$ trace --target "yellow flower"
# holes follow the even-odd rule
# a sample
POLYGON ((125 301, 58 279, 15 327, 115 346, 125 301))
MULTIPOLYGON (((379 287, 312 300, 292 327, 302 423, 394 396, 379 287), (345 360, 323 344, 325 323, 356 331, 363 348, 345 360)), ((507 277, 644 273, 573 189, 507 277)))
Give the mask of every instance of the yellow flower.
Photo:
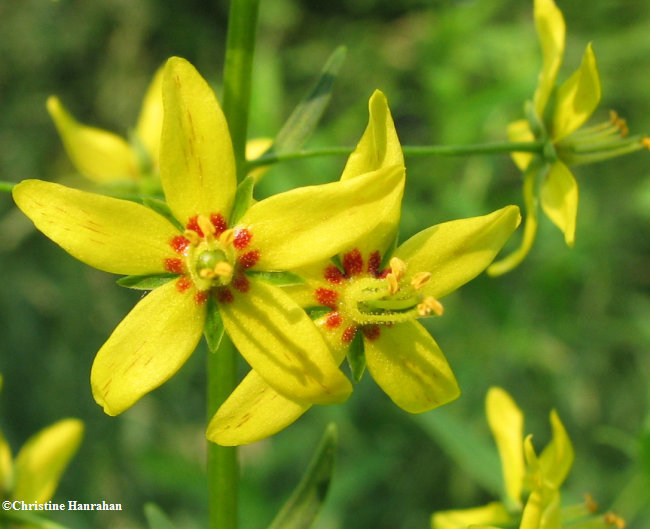
POLYGON ((538 457, 532 445, 532 436, 523 437, 523 414, 509 395, 500 388, 493 387, 489 390, 486 400, 486 414, 500 455, 504 481, 504 500, 476 508, 437 512, 431 517, 432 529, 464 529, 468 527, 486 527, 519 524, 520 529, 561 529, 559 490, 571 467, 574 459, 573 449, 565 429, 556 412, 551 411, 552 440, 538 457), (521 499, 525 491, 529 492, 526 500, 521 499))
POLYGON ((556 80, 565 50, 565 22, 561 12, 552 0, 535 0, 534 7, 535 22, 542 50, 542 68, 532 103, 528 108, 529 119, 512 122, 507 130, 511 141, 532 141, 536 139, 546 142, 543 154, 513 153, 513 160, 524 173, 523 191, 526 214, 522 244, 516 251, 487 268, 490 275, 499 275, 512 269, 522 261, 531 249, 537 230, 539 204, 550 220, 563 232, 566 244, 570 247, 574 246, 578 200, 578 187, 568 165, 589 163, 625 154, 648 147, 648 141, 638 137, 620 139, 627 135, 627 128, 624 121, 613 115, 610 121, 590 128, 578 130, 592 114, 600 102, 601 94, 600 80, 592 47, 588 44, 580 66, 565 82, 556 89, 556 80))
POLYGON ((108 183, 127 180, 141 182, 152 178, 157 179, 161 132, 163 116, 162 91, 162 67, 156 73, 147 90, 136 126, 129 141, 111 132, 81 124, 66 110, 56 96, 50 96, 47 101, 47 108, 56 126, 70 160, 80 173, 96 183, 108 183))
POLYGON ((323 338, 308 316, 283 290, 260 279, 255 272, 284 270, 308 265, 344 249, 380 224, 383 212, 402 192, 403 168, 394 165, 348 181, 296 189, 255 203, 236 222, 231 221, 236 188, 235 163, 227 123, 211 89, 193 66, 181 58, 169 59, 163 73, 164 117, 161 144, 161 182, 174 222, 140 204, 71 189, 53 183, 29 180, 14 186, 14 201, 39 229, 77 259, 106 272, 131 275, 167 274, 173 278, 144 297, 123 320, 97 354, 90 376, 94 397, 109 415, 121 413, 144 395, 169 379, 191 355, 203 333, 207 301, 216 303, 224 327, 245 359, 278 393, 313 403, 339 402, 348 396, 352 386, 336 365, 323 338))
MULTIPOLYGON (((314 322, 320 327, 334 351, 336 362, 341 363, 354 340, 362 340, 368 368, 373 378, 398 406, 412 413, 419 413, 449 402, 459 395, 457 382, 440 348, 417 319, 443 312, 439 299, 479 274, 488 265, 519 223, 518 207, 510 206, 486 216, 449 222, 421 231, 392 252, 391 247, 396 237, 400 211, 400 196, 384 214, 381 224, 364 238, 340 254, 340 267, 327 260, 297 271, 306 279, 306 284, 286 289, 305 307, 318 305, 325 313, 314 322), (388 267, 383 264, 391 257, 388 267)), ((292 423, 310 407, 311 403, 278 395, 255 371, 251 371, 219 410, 208 427, 208 439, 227 446, 249 443, 273 434, 292 423)), ((350 157, 341 178, 342 182, 356 182, 367 172, 404 164, 401 149, 386 100, 382 93, 376 91, 369 103, 369 124, 355 151, 350 157)))

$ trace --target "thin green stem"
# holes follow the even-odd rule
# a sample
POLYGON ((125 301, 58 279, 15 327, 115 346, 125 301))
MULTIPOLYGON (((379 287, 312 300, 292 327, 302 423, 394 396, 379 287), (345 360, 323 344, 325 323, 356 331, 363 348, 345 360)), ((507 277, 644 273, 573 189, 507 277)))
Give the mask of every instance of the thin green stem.
POLYGON ((0 181, 0 192, 2 192, 11 193, 15 184, 15 183, 10 182, 0 181))
MULTIPOLYGON (((441 146, 437 145, 425 146, 412 146, 406 145, 402 147, 404 154, 409 157, 422 156, 457 156, 481 154, 494 154, 516 152, 525 152, 542 153, 545 142, 537 141, 532 142, 497 142, 481 144, 441 146)), ((327 147, 322 148, 282 153, 271 152, 249 162, 246 166, 250 169, 289 160, 326 156, 343 156, 348 155, 354 150, 350 147, 327 147)))
POLYGON ((247 137, 248 116, 250 101, 252 64, 254 51, 259 0, 232 0, 229 16, 227 42, 223 81, 224 85, 223 100, 223 108, 230 130, 235 156, 237 163, 239 181, 245 176, 245 153, 247 137))
POLYGON ((10 510, 12 511, 4 511, 0 517, 0 527, 4 527, 2 520, 3 518, 20 524, 28 525, 32 527, 37 527, 41 529, 69 529, 68 527, 57 523, 45 518, 43 518, 30 512, 16 511, 10 510))

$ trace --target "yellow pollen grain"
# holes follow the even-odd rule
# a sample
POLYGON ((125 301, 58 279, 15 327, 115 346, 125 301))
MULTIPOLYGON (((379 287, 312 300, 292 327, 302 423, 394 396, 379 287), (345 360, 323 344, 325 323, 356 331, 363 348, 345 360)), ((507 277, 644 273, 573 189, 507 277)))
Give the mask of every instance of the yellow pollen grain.
POLYGON ((392 274, 393 274, 398 282, 402 279, 406 270, 406 263, 400 259, 396 257, 392 257, 389 263, 392 274))
POLYGON ((388 290, 390 295, 396 294, 399 289, 399 285, 398 281, 396 277, 393 273, 389 273, 388 275, 387 273, 386 279, 388 283, 388 290))
POLYGON ((235 234, 233 229, 229 229, 225 231, 219 236, 219 240, 220 244, 224 247, 231 245, 233 243, 235 234))
POLYGON ((191 242, 189 243, 193 246, 197 246, 200 240, 199 236, 196 231, 188 229, 187 229, 183 231, 183 236, 191 242))
POLYGON ((215 276, 223 277, 227 276, 232 275, 233 271, 233 266, 228 263, 229 262, 224 261, 220 261, 214 266, 213 272, 215 276))
POLYGON ((420 289, 428 282, 432 275, 428 272, 417 272, 411 280, 411 286, 416 290, 420 289))
POLYGON ((210 221, 208 217, 204 215, 198 215, 197 222, 206 239, 211 239, 214 235, 216 230, 214 226, 210 221))

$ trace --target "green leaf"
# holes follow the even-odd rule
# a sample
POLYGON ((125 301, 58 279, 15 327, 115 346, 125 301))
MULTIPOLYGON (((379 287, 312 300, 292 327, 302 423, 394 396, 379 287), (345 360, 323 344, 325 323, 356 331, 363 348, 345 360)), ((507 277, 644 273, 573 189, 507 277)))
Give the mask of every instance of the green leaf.
POLYGON ((250 277, 277 286, 291 286, 305 283, 304 279, 300 276, 294 273, 286 271, 271 272, 269 271, 246 271, 245 274, 250 277))
POLYGON ((350 346, 347 358, 352 374, 354 382, 356 383, 360 382, 366 367, 366 360, 364 352, 364 348, 363 333, 357 332, 350 346))
POLYGON ((328 490, 332 474, 337 444, 337 430, 335 424, 330 424, 327 428, 315 453, 301 481, 289 499, 284 505, 268 529, 307 529, 311 527, 323 503, 328 490))
POLYGON ((234 226, 239 220, 250 206, 253 200, 253 191, 256 180, 253 175, 249 175, 238 185, 230 218, 229 225, 234 226))
POLYGON ((281 153, 299 149, 307 140, 315 128, 330 100, 333 84, 344 61, 346 53, 345 47, 341 46, 334 51, 323 68, 315 85, 309 93, 296 107, 278 134, 269 152, 281 153))
POLYGON ((218 350, 224 335, 225 329, 216 303, 212 296, 209 296, 207 304, 207 309, 204 333, 208 346, 211 352, 214 353, 218 350))
POLYGON ((332 310, 330 307, 318 306, 308 307, 304 308, 305 311, 310 318, 310 319, 315 320, 320 318, 332 312, 332 310))
POLYGON ((149 525, 150 529, 175 529, 175 527, 159 506, 153 503, 148 503, 144 505, 144 510, 145 516, 149 525))
POLYGON ((151 197, 144 197, 142 200, 143 205, 153 210, 157 213, 164 217, 177 227, 181 232, 185 229, 174 216, 171 211, 167 203, 162 200, 151 197))
POLYGON ((139 290, 151 290, 163 285, 178 276, 178 274, 170 273, 160 273, 162 274, 142 275, 133 275, 125 276, 117 280, 116 282, 119 286, 139 290))

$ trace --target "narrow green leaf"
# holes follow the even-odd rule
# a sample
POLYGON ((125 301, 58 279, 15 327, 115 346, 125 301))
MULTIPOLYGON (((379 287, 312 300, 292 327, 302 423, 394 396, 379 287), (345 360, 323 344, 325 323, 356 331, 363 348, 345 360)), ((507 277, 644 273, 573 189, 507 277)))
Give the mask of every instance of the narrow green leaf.
POLYGON ((167 203, 162 200, 151 197, 144 197, 142 200, 143 205, 153 210, 168 220, 182 232, 184 228, 173 215, 167 203))
POLYGON ((350 367, 354 382, 360 382, 366 367, 366 361, 364 349, 363 333, 357 332, 350 346, 347 356, 348 363, 350 367))
POLYGON ((163 285, 174 278, 178 277, 178 274, 170 273, 160 273, 162 274, 142 275, 131 275, 122 277, 116 281, 118 285, 123 287, 140 290, 151 290, 163 285))
POLYGON ((311 91, 297 106, 289 117, 277 136, 270 152, 280 153, 297 150, 305 143, 315 128, 330 100, 333 84, 344 61, 346 53, 345 47, 341 46, 336 49, 329 58, 322 70, 320 76, 311 91))
POLYGON ((229 222, 230 226, 234 226, 239 220, 250 206, 253 200, 253 191, 256 179, 253 175, 249 175, 238 185, 234 201, 234 203, 229 222))
POLYGON ((209 296, 207 304, 207 310, 204 333, 210 351, 214 353, 218 350, 225 332, 225 328, 222 321, 221 316, 218 310, 217 304, 212 296, 209 296))
POLYGON ((310 319, 315 320, 328 314, 333 311, 331 308, 322 306, 311 306, 313 307, 308 307, 304 309, 307 314, 310 318, 310 319))
POLYGON ((245 271, 246 275, 264 282, 277 286, 290 286, 304 283, 304 279, 300 276, 294 273, 286 271, 271 272, 269 271, 245 271))
POLYGON ((307 529, 311 527, 323 503, 328 490, 332 475, 337 444, 337 430, 335 424, 330 424, 327 428, 315 453, 301 481, 288 500, 284 505, 268 529, 307 529))
POLYGON ((150 529, 175 529, 175 527, 159 506, 153 503, 146 503, 144 506, 144 510, 145 516, 149 525, 150 529))

